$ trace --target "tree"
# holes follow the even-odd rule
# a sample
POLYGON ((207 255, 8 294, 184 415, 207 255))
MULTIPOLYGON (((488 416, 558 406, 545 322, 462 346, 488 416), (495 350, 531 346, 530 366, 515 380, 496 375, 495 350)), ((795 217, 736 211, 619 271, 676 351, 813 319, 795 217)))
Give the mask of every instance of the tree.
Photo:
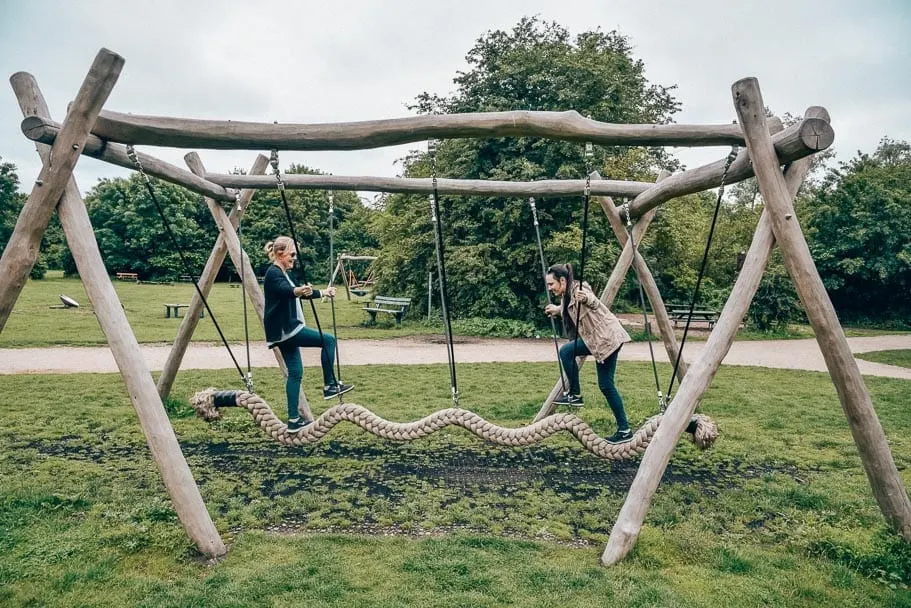
MULTIPOLYGON (((4 161, 0 157, 0 254, 1 256, 13 232, 20 213, 27 199, 26 195, 19 191, 19 181, 15 165, 4 161)), ((30 279, 44 279, 48 267, 48 257, 44 252, 49 243, 57 242, 62 236, 57 219, 52 217, 51 225, 42 240, 41 251, 30 273, 30 279)))
MULTIPOLYGON (((135 174, 128 178, 101 179, 86 195, 85 202, 102 257, 109 273, 132 272, 147 280, 170 280, 186 274, 196 276, 201 272, 217 233, 208 211, 200 196, 172 184, 153 179, 152 185, 155 196, 174 232, 178 245, 190 268, 184 268, 178 251, 174 246, 141 176, 135 174)), ((66 255, 64 270, 67 274, 77 273, 71 255, 66 255)))
MULTIPOLYGON (((630 41, 616 32, 587 31, 573 38, 563 27, 534 18, 524 18, 509 32, 497 30, 482 36, 466 56, 470 69, 455 76, 456 92, 448 97, 422 92, 412 107, 420 113, 452 113, 518 110, 575 110, 596 120, 620 123, 667 123, 679 107, 669 88, 647 83, 642 62, 632 57, 630 41)), ((497 316, 539 320, 543 285, 527 200, 481 197, 443 197, 441 203, 446 243, 447 270, 453 313, 457 316, 497 316)), ((441 177, 526 181, 545 179, 584 178, 587 169, 582 144, 529 138, 444 140, 438 147, 435 172, 441 177)), ((435 267, 433 237, 427 198, 393 194, 385 199, 385 209, 374 228, 381 246, 377 268, 381 289, 425 299, 427 272, 435 267)), ((582 192, 577 196, 537 201, 548 262, 579 262, 581 244, 582 192)), ((597 148, 589 168, 598 168, 606 178, 653 179, 659 168, 678 166, 662 150, 614 148, 597 148)), ((603 286, 620 249, 597 203, 592 203, 585 278, 594 285, 603 286)), ((403 162, 405 176, 428 176, 431 170, 425 153, 414 153, 403 162)))
POLYGON ((883 138, 872 156, 860 153, 853 159, 830 171, 806 208, 808 215, 806 222, 810 248, 824 282, 840 315, 846 319, 885 321, 903 319, 905 324, 911 309, 911 180, 911 146, 906 142, 883 138))
MULTIPOLYGON (((329 260, 329 209, 328 192, 323 190, 286 190, 286 196, 300 250, 297 275, 302 281, 327 282, 335 262, 329 260)), ((263 250, 265 243, 281 235, 292 236, 280 193, 276 190, 262 190, 257 192, 243 222, 244 244, 253 266, 259 273, 264 272, 269 262, 263 250)), ((334 238, 335 252, 370 253, 376 250, 377 241, 368 228, 375 213, 362 202, 355 192, 334 192, 334 238)), ((292 164, 286 172, 297 174, 320 174, 319 170, 292 164)))

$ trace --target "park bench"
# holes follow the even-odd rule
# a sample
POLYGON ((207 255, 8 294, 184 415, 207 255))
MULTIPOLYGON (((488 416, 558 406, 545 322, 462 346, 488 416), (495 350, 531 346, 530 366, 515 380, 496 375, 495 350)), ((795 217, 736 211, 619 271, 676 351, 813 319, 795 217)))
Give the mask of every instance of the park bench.
POLYGON ((138 273, 122 272, 117 272, 116 276, 118 280, 129 280, 138 282, 138 273))
POLYGON ((377 313, 386 313, 394 316, 397 325, 401 324, 402 317, 406 314, 407 310, 411 302, 411 298, 392 297, 376 295, 372 303, 362 308, 370 315, 370 324, 376 323, 376 317, 377 313))
POLYGON ((688 318, 692 321, 703 322, 707 323, 709 328, 713 328, 718 319, 719 313, 716 311, 705 309, 694 309, 691 314, 688 306, 672 306, 669 312, 669 317, 674 323, 675 329, 680 322, 686 322, 688 318))
POLYGON ((180 275, 179 279, 179 282, 186 282, 195 283, 197 279, 194 277, 190 275, 180 275))
MULTIPOLYGON (((165 318, 171 318, 173 310, 173 318, 179 318, 179 312, 181 308, 186 308, 190 305, 186 304, 177 304, 168 303, 164 304, 165 310, 165 318)), ((200 318, 204 318, 205 311, 202 308, 200 311, 200 318)))

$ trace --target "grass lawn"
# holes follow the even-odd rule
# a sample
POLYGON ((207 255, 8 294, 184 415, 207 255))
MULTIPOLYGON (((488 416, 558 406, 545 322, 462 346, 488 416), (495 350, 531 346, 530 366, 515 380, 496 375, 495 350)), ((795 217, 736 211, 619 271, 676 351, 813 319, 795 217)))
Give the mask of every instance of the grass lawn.
MULTIPOLYGON (((0 347, 68 345, 73 346, 106 344, 81 280, 53 275, 39 281, 30 280, 24 288, 0 337, 0 347), (60 304, 60 293, 73 298, 81 305, 76 309, 49 308, 60 304)), ((181 320, 165 317, 164 303, 188 304, 196 290, 191 283, 175 283, 171 285, 142 284, 114 280, 114 285, 135 335, 140 343, 173 342, 181 320)), ((399 329, 389 315, 381 315, 376 326, 367 328, 361 325, 367 318, 363 302, 345 299, 344 290, 340 287, 336 302, 336 318, 340 336, 348 339, 398 337, 423 333, 440 333, 440 329, 425 326, 419 322, 407 322, 399 329)), ((244 342, 242 291, 237 284, 216 283, 207 299, 219 325, 229 342, 244 342)), ((202 342, 221 342, 211 317, 206 312, 206 318, 201 320, 194 334, 194 340, 202 342)), ((251 340, 264 340, 264 331, 249 301, 247 306, 251 340)), ((315 304, 320 322, 327 331, 331 326, 332 313, 330 303, 316 300, 315 304)), ((304 312, 309 324, 313 324, 313 314, 309 304, 303 302, 304 312)))
MULTIPOLYGON (((168 408, 178 437, 212 515, 232 550, 219 565, 205 564, 196 557, 171 508, 118 375, 0 376, 4 415, 0 430, 0 606, 600 606, 911 606, 911 549, 886 531, 831 384, 825 374, 725 366, 701 404, 718 422, 723 434, 713 450, 701 453, 685 440, 674 454, 633 555, 617 568, 601 569, 597 561, 638 463, 610 463, 591 456, 569 437, 553 438, 540 446, 510 449, 484 444, 460 430, 450 429, 415 443, 385 442, 344 424, 320 443, 303 449, 282 448, 264 437, 245 411, 229 410, 223 421, 210 425, 193 417, 184 399, 209 384, 227 388, 236 383, 232 370, 180 373, 168 408)), ((458 366, 464 406, 507 426, 528 422, 552 384, 551 364, 476 364, 458 366)), ((448 366, 352 366, 344 375, 359 386, 350 398, 393 420, 411 420, 448 405, 448 366)), ((908 381, 869 377, 868 384, 905 484, 911 486, 911 417, 907 413, 908 381)), ((650 365, 624 362, 617 375, 633 423, 642 421, 655 411, 650 365)), ((612 418, 596 391, 594 373, 584 369, 585 416, 602 435, 613 430, 612 418)), ((282 414, 283 389, 277 370, 257 370, 258 390, 282 414)), ((318 374, 307 369, 304 388, 315 395, 318 374)))
MULTIPOLYGON (((48 278, 38 281, 30 280, 24 288, 0 337, 0 347, 35 347, 61 345, 80 346, 105 344, 105 340, 80 279, 64 278, 57 271, 48 273, 48 278), (73 298, 82 305, 77 309, 50 308, 60 304, 59 294, 73 298)), ((131 282, 114 281, 114 285, 137 339, 141 343, 172 343, 181 321, 164 317, 164 303, 188 304, 195 290, 191 283, 175 283, 171 285, 138 284, 131 282)), ((339 288, 335 311, 339 337, 343 339, 381 339, 423 334, 443 334, 442 323, 430 324, 424 322, 426 311, 413 310, 400 328, 396 327, 391 315, 379 314, 376 326, 364 326, 368 315, 361 309, 366 305, 361 297, 346 301, 343 289, 339 288)), ((219 283, 213 287, 208 300, 218 323, 230 343, 244 342, 243 307, 239 285, 219 283)), ((785 331, 771 333, 742 330, 737 339, 749 340, 811 338, 814 334, 808 325, 792 325, 785 331)), ((194 334, 194 342, 221 342, 218 333, 207 313, 206 318, 201 320, 194 334)), ((248 302, 248 319, 251 340, 264 340, 264 332, 252 307, 248 302)), ((331 329, 332 310, 329 302, 314 301, 319 319, 324 329, 331 329)), ((865 329, 845 329, 847 336, 867 336, 901 332, 865 329)), ((708 334, 703 326, 690 333, 687 340, 704 341, 708 334)), ((630 329, 633 340, 646 340, 645 331, 630 329)), ((304 311, 309 323, 313 324, 313 314, 309 304, 304 302, 304 311)), ((459 334, 460 328, 456 322, 453 333, 459 334)), ((542 335, 549 338, 550 330, 544 329, 542 335)), ((678 338, 682 335, 682 328, 678 328, 678 338)))
POLYGON ((873 362, 881 363, 909 368, 911 368, 911 350, 907 349, 899 349, 895 350, 873 351, 871 352, 861 353, 854 355, 858 358, 873 362))

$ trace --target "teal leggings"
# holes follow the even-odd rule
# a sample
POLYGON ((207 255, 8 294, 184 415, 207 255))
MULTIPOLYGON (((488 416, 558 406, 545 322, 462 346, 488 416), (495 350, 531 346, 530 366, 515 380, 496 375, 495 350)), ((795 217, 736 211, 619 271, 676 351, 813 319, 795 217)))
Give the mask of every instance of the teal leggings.
MULTIPOLYGON (((622 399, 614 383, 614 378, 620 346, 602 362, 596 362, 598 385, 606 399, 616 419, 619 430, 625 430, 629 428, 622 399)), ((560 348, 560 357, 564 371, 569 381, 569 391, 575 395, 580 395, 579 370, 576 360, 576 356, 590 356, 591 352, 580 338, 576 338, 575 343, 571 341, 560 348)))
POLYGON ((299 348, 304 347, 321 347, 321 365, 325 386, 335 385, 336 381, 333 366, 336 348, 336 340, 333 335, 325 332, 322 333, 322 340, 318 331, 305 326, 299 333, 277 345, 287 366, 288 374, 286 382, 286 391, 289 419, 299 418, 299 410, 298 406, 303 375, 303 366, 299 348))

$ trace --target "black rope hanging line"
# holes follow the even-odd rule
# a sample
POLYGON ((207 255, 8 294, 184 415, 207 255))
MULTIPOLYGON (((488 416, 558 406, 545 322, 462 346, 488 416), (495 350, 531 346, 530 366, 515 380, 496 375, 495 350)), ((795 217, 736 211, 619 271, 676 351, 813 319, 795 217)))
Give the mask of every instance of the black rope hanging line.
MULTIPOLYGON (((547 274, 548 270, 545 260, 537 213, 535 201, 534 197, 529 197, 529 204, 531 209, 536 236, 538 250, 542 271, 542 279, 544 282, 544 292, 548 304, 552 304, 551 295, 547 287, 547 274)), ((553 340, 557 356, 557 360, 562 388, 564 394, 568 393, 561 359, 559 351, 558 334, 555 319, 548 315, 552 329, 553 340)))
MULTIPOLYGON (((644 292, 641 280, 637 280, 640 304, 643 315, 644 324, 650 355, 655 383, 659 411, 662 413, 666 410, 667 404, 667 399, 662 391, 652 342, 644 292)), ((634 235, 633 224, 629 212, 629 204, 623 206, 626 217, 626 226, 629 240, 633 255, 633 264, 639 255, 634 235)), ((682 350, 682 346, 678 351, 682 350)))
MULTIPOLYGON (((329 210, 329 277, 328 288, 333 287, 334 273, 334 268, 333 264, 334 256, 334 193, 330 191, 328 194, 329 210)), ((338 337, 334 297, 330 296, 332 327, 333 334, 337 339, 338 337)), ((335 350, 336 368, 336 380, 340 385, 342 381, 340 359, 340 350, 337 345, 335 350)), ((342 394, 340 390, 338 396, 339 402, 342 403, 342 394)))
POLYGON ((673 371, 670 380, 667 395, 670 395, 674 384, 682 354, 697 301, 702 280, 706 271, 710 249, 724 192, 726 179, 730 167, 738 153, 738 146, 734 145, 731 149, 726 159, 712 220, 696 284, 690 306, 680 346, 678 350, 673 371))
MULTIPOLYGON (((586 174, 586 178, 583 196, 584 206, 580 260, 578 277, 573 278, 579 282, 579 289, 581 293, 583 283, 587 242, 588 224, 590 201, 591 166, 593 154, 593 146, 591 142, 586 142, 584 152, 586 174)), ((579 324, 581 309, 581 303, 576 301, 575 335, 573 339, 573 355, 575 359, 578 355, 579 329, 579 324)), ((573 297, 572 286, 568 285, 569 294, 565 297, 573 297)))
POLYGON ((431 173, 433 193, 430 200, 431 214, 431 220, 434 230, 435 248, 441 298, 441 308, 447 341, 447 350, 449 365, 453 406, 459 407, 459 396, 457 380, 451 322, 448 310, 445 267, 443 251, 443 237, 442 220, 440 216, 435 157, 437 142, 433 139, 428 139, 428 152, 431 173))
POLYGON ((247 381, 247 385, 249 392, 253 392, 250 340, 245 279, 244 277, 246 265, 248 261, 243 244, 243 225, 242 221, 245 210, 241 206, 241 194, 238 192, 235 199, 236 213, 238 220, 237 233, 240 252, 241 268, 237 269, 240 280, 245 340, 247 370, 246 375, 247 381))
MULTIPOLYGON (((177 252, 185 272, 189 276, 194 276, 192 269, 182 250, 176 237, 171 224, 164 212, 162 207, 156 195, 150 179, 144 170, 141 162, 132 145, 127 145, 127 154, 143 178, 144 184, 163 223, 173 246, 177 252)), ((245 375, 227 341, 205 296, 199 286, 197 281, 193 281, 194 287, 211 319, 243 382, 249 392, 253 392, 252 382, 251 378, 245 375)))
MULTIPOLYGON (((726 159, 712 220, 698 275, 696 284, 690 304, 682 338, 675 357, 674 366, 666 393, 662 393, 658 377, 656 364, 649 331, 649 326, 642 284, 639 280, 640 303, 642 308, 649 345, 660 411, 664 413, 670 400, 683 352, 702 282, 707 268, 708 258, 724 192, 725 182, 731 165, 737 155, 738 147, 734 145, 726 159)), ((630 214, 630 204, 626 203, 621 207, 626 219, 626 224, 634 256, 639 256, 633 234, 633 225, 630 214)))

